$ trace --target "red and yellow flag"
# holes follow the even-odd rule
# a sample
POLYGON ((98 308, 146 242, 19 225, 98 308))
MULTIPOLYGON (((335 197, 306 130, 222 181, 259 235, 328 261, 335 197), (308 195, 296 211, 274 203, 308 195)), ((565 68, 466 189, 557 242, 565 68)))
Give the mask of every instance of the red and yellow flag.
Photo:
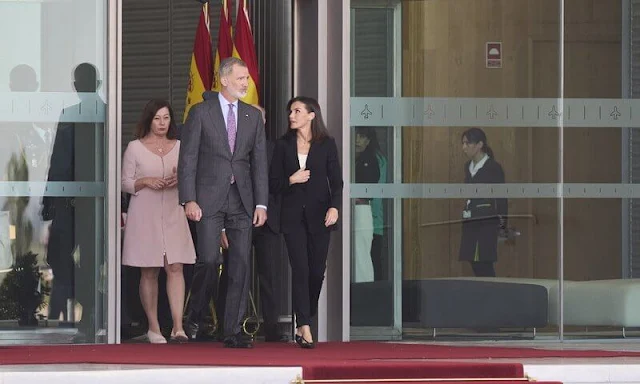
POLYGON ((247 64, 250 76, 248 94, 241 100, 249 104, 259 104, 259 74, 255 47, 247 7, 246 0, 240 0, 236 22, 236 28, 234 37, 235 49, 233 54, 241 59, 247 64))
POLYGON ((220 62, 224 59, 233 56, 233 44, 231 32, 230 12, 231 8, 230 2, 226 0, 222 0, 222 6, 220 14, 220 19, 218 36, 217 49, 214 61, 213 72, 213 79, 212 90, 219 91, 221 90, 221 86, 219 76, 219 72, 220 62))
POLYGON ((212 84, 212 57, 211 38, 209 26, 209 5, 206 1, 203 5, 196 32, 193 51, 191 61, 183 121, 186 121, 190 108, 197 103, 203 101, 202 95, 205 90, 209 90, 212 84))

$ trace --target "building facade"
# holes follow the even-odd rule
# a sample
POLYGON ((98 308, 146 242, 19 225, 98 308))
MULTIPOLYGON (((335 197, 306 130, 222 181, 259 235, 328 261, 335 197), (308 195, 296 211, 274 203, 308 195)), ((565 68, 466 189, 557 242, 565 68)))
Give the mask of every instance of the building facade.
MULTIPOLYGON (((286 100, 297 94, 318 98, 329 129, 341 149, 345 190, 339 231, 333 234, 317 329, 319 340, 409 340, 499 338, 542 338, 554 340, 628 336, 640 325, 638 228, 639 164, 637 91, 639 4, 636 0, 282 0, 252 0, 250 4, 262 81, 261 99, 267 110, 269 138, 276 138, 287 129, 286 100)), ((129 293, 134 280, 120 265, 121 219, 120 158, 146 100, 156 96, 170 100, 181 120, 199 4, 180 0, 112 0, 0 1, 0 30, 3 34, 0 77, 0 340, 7 343, 115 343, 128 336, 120 333, 137 306, 129 293)), ((282 291, 289 290, 287 257, 283 252, 280 268, 282 291)), ((211 31, 215 49, 219 3, 211 3, 211 31)), ((282 299, 283 322, 292 310, 287 296, 282 299)))

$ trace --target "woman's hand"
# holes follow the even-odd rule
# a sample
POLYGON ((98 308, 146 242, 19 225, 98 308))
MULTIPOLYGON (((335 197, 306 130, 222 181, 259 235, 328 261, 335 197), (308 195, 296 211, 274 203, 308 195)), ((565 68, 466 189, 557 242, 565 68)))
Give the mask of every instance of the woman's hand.
POLYGON ((305 183, 309 180, 310 176, 310 171, 303 168, 301 168, 289 177, 289 185, 291 185, 301 183, 305 183))
POLYGON ((177 170, 175 166, 173 169, 173 173, 169 176, 165 177, 165 179, 164 179, 166 183, 165 188, 171 188, 176 186, 177 184, 177 170))
POLYGON ((176 186, 177 184, 177 175, 173 175, 164 179, 166 184, 165 187, 166 188, 172 188, 176 186))
POLYGON ((167 183, 166 179, 154 177, 145 177, 143 182, 146 187, 152 189, 156 190, 160 190, 166 187, 167 183))
POLYGON ((332 225, 336 224, 337 221, 339 217, 339 214, 337 209, 332 207, 327 210, 325 217, 325 226, 328 227, 332 225))

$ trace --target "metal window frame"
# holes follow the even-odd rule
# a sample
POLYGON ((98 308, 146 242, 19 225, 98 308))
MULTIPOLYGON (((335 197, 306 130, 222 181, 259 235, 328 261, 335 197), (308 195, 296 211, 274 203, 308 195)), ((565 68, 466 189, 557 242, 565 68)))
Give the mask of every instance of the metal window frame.
MULTIPOLYGON (((344 325, 349 331, 350 338, 353 331, 358 336, 368 339, 401 340, 402 336, 402 199, 393 198, 393 211, 391 240, 393 245, 391 249, 393 270, 392 279, 392 299, 393 323, 391 327, 380 326, 372 327, 351 327, 348 322, 344 325)), ((393 97, 401 97, 402 90, 402 2, 398 0, 353 0, 347 3, 347 12, 350 22, 354 20, 353 8, 378 8, 389 9, 393 11, 393 27, 391 39, 393 43, 392 85, 393 97)), ((392 137, 393 157, 393 183, 402 183, 402 127, 394 124, 392 137)), ((346 160, 351 158, 353 145, 352 130, 348 129, 344 134, 344 146, 343 150, 346 170, 351 170, 350 165, 347 169, 346 160)), ((347 101, 346 105, 350 105, 351 89, 354 85, 351 75, 354 65, 351 55, 351 45, 348 49, 348 62, 345 66, 349 71, 349 79, 347 91, 343 96, 347 101)), ((343 227, 343 253, 349 256, 353 250, 351 242, 351 224, 345 223, 343 227)), ((349 33, 345 39, 350 45, 353 41, 353 25, 343 28, 349 33)), ((351 280, 350 272, 343 276, 343 286, 348 287, 347 296, 349 293, 351 280)), ((344 208, 351 205, 351 193, 345 192, 346 199, 343 203, 344 208)), ((348 112, 345 126, 350 127, 348 112)), ((350 268, 350 258, 346 258, 346 262, 350 268)))
POLYGON ((107 80, 107 158, 105 162, 108 168, 107 173, 107 241, 106 245, 107 275, 107 303, 106 307, 107 331, 107 344, 113 344, 120 343, 121 339, 120 329, 121 323, 121 302, 120 298, 121 284, 120 266, 121 262, 121 251, 120 246, 121 240, 120 219, 121 188, 120 183, 121 154, 122 82, 122 0, 107 0, 108 13, 107 40, 108 53, 107 80))

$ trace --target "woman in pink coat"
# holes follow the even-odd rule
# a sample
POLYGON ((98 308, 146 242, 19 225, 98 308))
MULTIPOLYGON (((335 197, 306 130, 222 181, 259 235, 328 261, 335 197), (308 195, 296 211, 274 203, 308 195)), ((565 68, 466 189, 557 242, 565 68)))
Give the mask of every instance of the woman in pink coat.
POLYGON ((145 107, 136 132, 137 140, 130 142, 124 154, 122 173, 122 189, 131 195, 124 235, 123 254, 123 265, 141 267, 141 277, 139 289, 141 301, 149 324, 147 336, 151 343, 167 343, 161 333, 157 314, 158 292, 158 277, 160 268, 164 267, 167 275, 167 293, 173 321, 171 341, 184 342, 188 340, 183 328, 182 319, 185 291, 185 283, 183 273, 183 264, 193 264, 195 260, 195 251, 183 207, 179 205, 176 168, 181 143, 176 139, 176 126, 171 107, 168 102, 161 100, 151 100, 145 107))

